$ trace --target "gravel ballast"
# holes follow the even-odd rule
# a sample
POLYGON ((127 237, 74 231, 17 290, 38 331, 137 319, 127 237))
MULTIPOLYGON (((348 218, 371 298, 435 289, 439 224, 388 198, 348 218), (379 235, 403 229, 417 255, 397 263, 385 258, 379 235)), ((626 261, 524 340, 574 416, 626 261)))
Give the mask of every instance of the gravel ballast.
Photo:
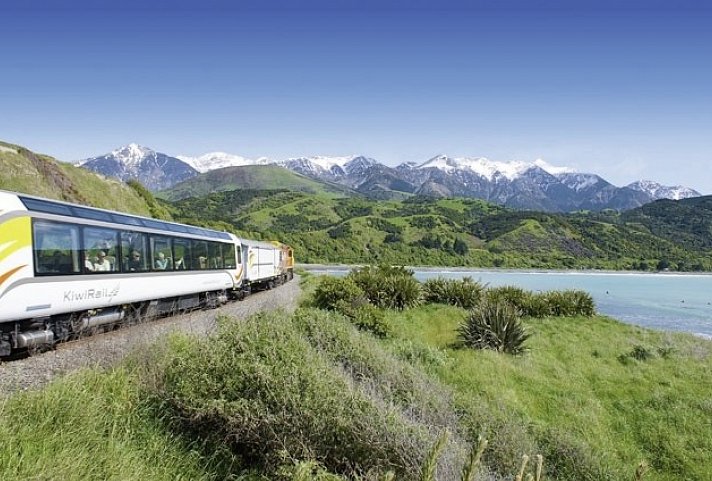
POLYGON ((194 311, 186 314, 168 317, 123 329, 97 335, 58 345, 56 349, 23 359, 0 363, 0 399, 15 392, 40 388, 56 378, 85 368, 109 366, 124 358, 127 354, 136 349, 146 348, 152 343, 174 332, 185 332, 198 335, 204 335, 214 330, 217 315, 227 315, 241 319, 262 311, 281 309, 290 311, 295 309, 300 295, 299 279, 296 275, 293 280, 272 290, 254 293, 242 301, 231 302, 217 309, 194 311))

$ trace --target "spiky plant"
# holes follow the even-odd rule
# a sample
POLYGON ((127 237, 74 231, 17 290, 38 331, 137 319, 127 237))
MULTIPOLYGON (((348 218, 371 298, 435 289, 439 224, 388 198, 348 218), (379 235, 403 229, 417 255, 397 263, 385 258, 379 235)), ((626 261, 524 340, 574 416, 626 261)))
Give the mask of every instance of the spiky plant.
POLYGON ((464 322, 458 329, 459 337, 465 346, 479 349, 490 349, 515 354, 522 354, 526 349, 525 342, 529 337, 521 321, 519 312, 509 302, 501 301, 483 301, 476 309, 472 310, 464 322))
POLYGON ((389 308, 400 310, 418 306, 421 302, 421 285, 417 280, 411 277, 390 275, 382 278, 380 282, 383 295, 379 305, 380 307, 389 308))
POLYGON ((474 308, 479 302, 483 295, 485 286, 469 277, 465 277, 460 280, 450 280, 440 277, 428 280, 423 284, 424 302, 449 304, 468 309, 474 308))

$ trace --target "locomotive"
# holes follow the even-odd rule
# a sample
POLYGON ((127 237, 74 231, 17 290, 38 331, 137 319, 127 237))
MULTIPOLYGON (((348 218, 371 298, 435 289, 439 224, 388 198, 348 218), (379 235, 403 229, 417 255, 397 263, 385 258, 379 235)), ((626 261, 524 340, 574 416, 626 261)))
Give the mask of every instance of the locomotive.
POLYGON ((231 299, 241 299, 253 290, 270 288, 292 279, 294 266, 293 250, 285 244, 242 239, 231 233, 84 206, 0 190, 0 357, 50 347, 58 342, 96 331, 139 322, 144 319, 192 309, 217 307, 231 299))

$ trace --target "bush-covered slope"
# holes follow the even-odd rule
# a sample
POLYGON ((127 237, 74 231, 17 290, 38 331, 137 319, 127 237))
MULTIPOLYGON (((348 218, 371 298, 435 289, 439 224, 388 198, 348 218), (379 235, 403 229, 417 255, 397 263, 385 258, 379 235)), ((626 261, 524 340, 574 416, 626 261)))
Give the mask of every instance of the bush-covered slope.
MULTIPOLYGON (((703 243, 712 243, 712 234, 673 235, 676 226, 669 227, 671 234, 665 235, 657 224, 664 221, 666 212, 652 214, 646 218, 623 215, 614 212, 562 214, 515 211, 478 200, 464 199, 433 199, 414 197, 401 201, 376 201, 360 198, 341 198, 292 192, 240 191, 184 200, 171 205, 175 216, 191 222, 225 226, 252 237, 284 240, 295 247, 299 260, 303 262, 379 263, 529 268, 594 268, 650 270, 666 268, 685 270, 712 270, 711 248, 703 243)), ((679 225, 687 220, 676 218, 679 225)))
POLYGON ((704 196, 677 201, 669 200, 659 200, 622 214, 621 218, 628 223, 638 223, 650 233, 674 242, 683 242, 687 245, 699 248, 712 248, 712 196, 704 196))
POLYGON ((130 213, 149 216, 165 217, 169 215, 166 210, 156 204, 149 192, 141 192, 139 185, 132 187, 116 180, 103 177, 83 169, 58 161, 51 157, 33 152, 21 146, 0 142, 0 189, 28 194, 130 213))

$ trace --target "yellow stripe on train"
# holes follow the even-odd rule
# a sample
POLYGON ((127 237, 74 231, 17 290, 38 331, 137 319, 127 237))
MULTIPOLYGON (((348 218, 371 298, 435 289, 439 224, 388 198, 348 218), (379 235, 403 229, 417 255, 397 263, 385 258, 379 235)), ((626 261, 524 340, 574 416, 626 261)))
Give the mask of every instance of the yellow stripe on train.
POLYGON ((19 250, 23 248, 31 246, 31 221, 30 217, 19 217, 3 222, 0 226, 0 262, 19 250))

